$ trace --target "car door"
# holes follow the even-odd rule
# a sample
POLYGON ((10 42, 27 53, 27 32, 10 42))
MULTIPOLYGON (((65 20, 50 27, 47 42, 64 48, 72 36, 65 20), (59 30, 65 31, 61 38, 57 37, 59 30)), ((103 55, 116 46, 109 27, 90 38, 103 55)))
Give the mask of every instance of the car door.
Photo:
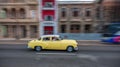
POLYGON ((57 38, 53 37, 45 37, 43 38, 43 42, 46 46, 45 49, 49 49, 58 50, 62 50, 63 49, 62 46, 62 42, 59 38, 55 37, 57 38), (55 39, 54 40, 54 38, 55 38, 55 39))
POLYGON ((44 49, 51 49, 51 45, 50 47, 51 43, 50 44, 51 40, 50 37, 44 37, 42 41, 42 44, 44 44, 43 47, 44 45, 44 49))
POLYGON ((57 37, 52 37, 51 40, 51 45, 50 45, 52 49, 58 50, 57 49, 59 50, 63 48, 61 48, 62 46, 62 41, 57 37))
POLYGON ((57 40, 52 40, 52 37, 44 37, 42 42, 44 45, 45 46, 44 49, 59 49, 60 47, 59 41, 57 40))

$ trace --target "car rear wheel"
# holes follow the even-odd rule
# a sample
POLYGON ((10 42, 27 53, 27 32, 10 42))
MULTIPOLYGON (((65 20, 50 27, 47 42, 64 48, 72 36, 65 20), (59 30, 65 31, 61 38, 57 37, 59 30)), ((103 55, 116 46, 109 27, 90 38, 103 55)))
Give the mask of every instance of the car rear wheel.
POLYGON ((40 46, 36 46, 35 49, 35 51, 40 52, 42 49, 42 47, 40 46))
POLYGON ((73 52, 74 50, 75 49, 71 46, 68 46, 67 49, 68 52, 73 52))

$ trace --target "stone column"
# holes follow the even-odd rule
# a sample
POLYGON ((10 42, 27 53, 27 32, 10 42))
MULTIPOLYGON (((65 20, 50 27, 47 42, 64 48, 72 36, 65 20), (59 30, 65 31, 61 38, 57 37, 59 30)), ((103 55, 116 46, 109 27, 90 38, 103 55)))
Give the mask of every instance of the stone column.
POLYGON ((16 19, 20 18, 20 12, 19 8, 16 8, 16 19))
POLYGON ((26 19, 31 18, 30 15, 30 11, 28 6, 26 6, 25 10, 25 14, 26 16, 24 17, 28 18, 26 19))
POLYGON ((85 27, 84 20, 80 25, 81 29, 80 27, 80 32, 83 33, 85 32, 85 27))
POLYGON ((13 29, 11 25, 9 25, 8 28, 8 37, 11 38, 13 37, 13 29))
POLYGON ((37 30, 36 37, 39 37, 39 27, 40 26, 36 25, 37 26, 37 30))
POLYGON ((28 24, 26 27, 26 32, 27 30, 26 35, 27 33, 27 38, 31 38, 30 33, 30 26, 28 24))
POLYGON ((0 38, 3 38, 3 32, 2 29, 3 31, 1 24, 0 27, 0 38))
POLYGON ((16 31, 17 29, 16 33, 17 31, 16 38, 17 39, 19 39, 21 37, 21 33, 20 26, 18 24, 16 28, 17 28, 16 31))
POLYGON ((71 23, 69 22, 68 21, 66 25, 67 29, 66 27, 66 33, 70 33, 70 27, 71 23))

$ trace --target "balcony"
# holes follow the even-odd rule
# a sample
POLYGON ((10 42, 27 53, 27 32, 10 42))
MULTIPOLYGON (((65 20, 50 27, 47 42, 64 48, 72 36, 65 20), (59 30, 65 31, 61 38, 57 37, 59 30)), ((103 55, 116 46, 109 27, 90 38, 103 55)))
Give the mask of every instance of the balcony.
POLYGON ((24 5, 25 4, 25 0, 13 0, 15 1, 7 0, 0 0, 0 5, 19 5, 17 4, 21 5, 20 4, 24 5))
POLYGON ((43 10, 54 10, 56 8, 53 6, 43 6, 43 10))
POLYGON ((54 10, 56 8, 52 7, 43 7, 43 10, 54 10))
POLYGON ((29 4, 38 4, 37 0, 26 0, 26 3, 29 4))
POLYGON ((4 22, 8 23, 9 21, 9 23, 16 22, 26 22, 24 23, 33 22, 38 22, 38 20, 36 19, 12 19, 6 18, 8 19, 0 19, 0 22, 2 22, 6 23, 4 22))

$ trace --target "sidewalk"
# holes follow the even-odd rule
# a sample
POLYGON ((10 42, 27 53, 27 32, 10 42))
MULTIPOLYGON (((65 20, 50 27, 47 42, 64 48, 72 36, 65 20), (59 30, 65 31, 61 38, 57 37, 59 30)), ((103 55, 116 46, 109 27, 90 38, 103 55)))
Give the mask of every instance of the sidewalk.
POLYGON ((26 40, 0 40, 0 44, 27 44, 29 42, 26 40))
MULTIPOLYGON (((27 44, 30 40, 34 40, 32 39, 22 39, 18 40, 9 38, 10 39, 0 39, 0 44, 27 44)), ((79 46, 80 45, 101 45, 99 40, 77 40, 79 46)))

